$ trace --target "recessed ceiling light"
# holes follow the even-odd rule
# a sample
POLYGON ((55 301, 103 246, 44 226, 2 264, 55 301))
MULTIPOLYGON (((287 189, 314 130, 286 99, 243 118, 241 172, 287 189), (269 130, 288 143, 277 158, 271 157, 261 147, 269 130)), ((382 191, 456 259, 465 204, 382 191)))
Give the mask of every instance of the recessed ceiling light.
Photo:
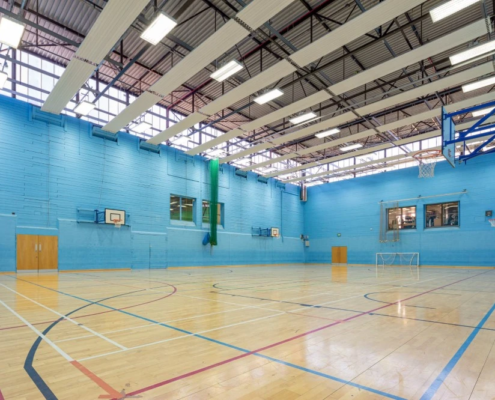
POLYGON ((233 60, 228 63, 210 75, 211 78, 217 80, 215 81, 221 82, 225 80, 236 73, 244 68, 242 64, 235 60, 233 60))
POLYGON ((157 16, 140 36, 141 38, 154 45, 158 44, 177 24, 175 20, 164 13, 160 12, 157 16))
POLYGON ((25 29, 25 25, 15 20, 5 16, 4 15, 0 21, 0 42, 6 45, 17 49, 23 35, 25 29))
POLYGON ((255 102, 261 105, 281 96, 284 94, 280 89, 274 89, 254 99, 255 102))
POLYGON ((484 55, 491 52, 495 51, 495 40, 490 41, 472 48, 465 51, 449 57, 452 65, 455 65, 473 58, 484 55))
POLYGON ((493 108, 486 108, 488 109, 484 109, 475 111, 472 112, 473 117, 478 117, 483 116, 487 114, 493 110, 493 108))
POLYGON ((485 87, 490 85, 494 85, 495 83, 495 77, 490 77, 490 78, 464 85, 462 87, 463 92, 465 93, 485 87))
POLYGON ((8 74, 5 72, 0 72, 0 89, 4 89, 3 88, 8 78, 8 74))
POLYGON ((143 133, 152 127, 153 126, 149 123, 144 121, 140 123, 133 128, 131 129, 139 133, 143 133))
POLYGON ((96 105, 93 103, 86 101, 82 101, 74 108, 74 112, 77 114, 84 116, 88 115, 95 107, 96 105))
POLYGON ((317 117, 317 115, 313 112, 308 112, 308 113, 301 115, 300 115, 289 120, 289 122, 295 125, 309 120, 317 117))
POLYGON ((349 146, 341 147, 340 150, 346 152, 344 151, 348 151, 362 147, 362 144, 358 143, 350 145, 349 146))
POLYGON ((340 131, 340 129, 336 128, 330 130, 321 132, 316 134, 315 136, 319 138, 323 138, 331 135, 338 134, 340 131))
POLYGON ((451 0, 431 10, 430 9, 430 14, 431 18, 434 23, 439 21, 464 9, 482 0, 451 0))

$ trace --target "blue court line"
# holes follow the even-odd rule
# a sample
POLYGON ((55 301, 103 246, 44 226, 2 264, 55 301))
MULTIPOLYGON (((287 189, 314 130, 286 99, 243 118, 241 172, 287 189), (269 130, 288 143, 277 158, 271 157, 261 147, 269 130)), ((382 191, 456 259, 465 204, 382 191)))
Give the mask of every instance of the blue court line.
POLYGON ((14 279, 20 280, 45 289, 52 291, 83 301, 109 309, 137 318, 177 331, 214 343, 242 352, 247 353, 263 358, 313 374, 319 376, 341 383, 377 394, 395 400, 405 400, 407 399, 397 396, 355 383, 330 375, 326 374, 277 359, 257 353, 253 353, 249 350, 217 340, 179 328, 163 323, 123 310, 118 309, 101 303, 92 301, 73 295, 21 279, 12 277, 14 279))
POLYGON ((435 380, 426 391, 423 395, 420 400, 430 400, 436 393, 445 380, 461 358, 470 345, 486 322, 495 310, 495 304, 494 304, 459 349, 452 358, 447 364, 435 380))

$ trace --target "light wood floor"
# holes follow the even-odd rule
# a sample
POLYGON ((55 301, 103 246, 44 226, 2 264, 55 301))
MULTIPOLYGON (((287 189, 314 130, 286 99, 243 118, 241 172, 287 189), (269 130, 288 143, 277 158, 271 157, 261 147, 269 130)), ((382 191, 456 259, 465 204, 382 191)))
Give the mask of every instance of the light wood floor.
POLYGON ((376 277, 373 267, 289 266, 152 270, 28 275, 0 275, 0 399, 188 399, 310 400, 325 399, 495 399, 495 270, 471 269, 421 269, 419 279, 407 272, 389 271, 376 277))

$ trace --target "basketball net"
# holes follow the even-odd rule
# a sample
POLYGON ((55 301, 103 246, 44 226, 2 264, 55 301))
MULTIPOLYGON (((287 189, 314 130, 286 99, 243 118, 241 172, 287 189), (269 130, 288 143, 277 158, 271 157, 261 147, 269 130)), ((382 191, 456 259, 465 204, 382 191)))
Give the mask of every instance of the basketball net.
POLYGON ((112 222, 114 223, 115 227, 115 228, 120 229, 122 225, 122 221, 119 219, 113 219, 112 222))
POLYGON ((437 161, 437 158, 441 156, 441 150, 423 150, 414 154, 413 156, 419 163, 419 173, 418 178, 430 178, 434 177, 434 172, 437 161))

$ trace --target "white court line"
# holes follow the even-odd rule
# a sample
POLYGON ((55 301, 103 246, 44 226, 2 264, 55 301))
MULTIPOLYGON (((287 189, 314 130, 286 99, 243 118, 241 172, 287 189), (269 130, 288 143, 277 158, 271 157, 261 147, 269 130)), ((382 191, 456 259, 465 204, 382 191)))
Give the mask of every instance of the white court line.
POLYGON ((7 305, 2 301, 0 299, 0 303, 19 319, 27 326, 31 329, 48 344, 67 360, 67 361, 71 362, 74 360, 56 345, 42 333, 33 326, 26 320, 7 305))
MULTIPOLYGON (((155 323, 151 323, 144 325, 140 325, 132 327, 116 330, 103 332, 103 334, 107 334, 143 328, 153 326, 158 326, 161 324, 169 324, 169 323, 181 321, 193 319, 200 318, 213 315, 220 314, 237 311, 253 307, 243 307, 235 309, 217 312, 213 313, 203 314, 195 316, 178 319, 160 322, 155 323)), ((77 339, 90 337, 92 335, 82 336, 78 337, 58 340, 54 342, 57 343, 75 340, 77 339)), ((274 310, 277 311, 279 310, 274 310)))
POLYGON ((32 299, 0 283, 0 285, 19 296, 20 296, 45 309, 55 314, 79 327, 108 342, 124 350, 127 348, 95 331, 89 328, 84 325, 82 325, 68 317, 32 299))
POLYGON ((116 351, 94 356, 89 357, 80 359, 77 361, 84 361, 88 360, 102 357, 113 354, 121 353, 127 351, 148 347, 154 345, 176 340, 199 335, 223 329, 257 321, 274 317, 281 315, 286 314, 285 312, 280 312, 280 313, 254 319, 237 323, 224 326, 208 330, 198 332, 172 338, 154 342, 141 345, 129 348, 125 350, 120 351, 116 351))

